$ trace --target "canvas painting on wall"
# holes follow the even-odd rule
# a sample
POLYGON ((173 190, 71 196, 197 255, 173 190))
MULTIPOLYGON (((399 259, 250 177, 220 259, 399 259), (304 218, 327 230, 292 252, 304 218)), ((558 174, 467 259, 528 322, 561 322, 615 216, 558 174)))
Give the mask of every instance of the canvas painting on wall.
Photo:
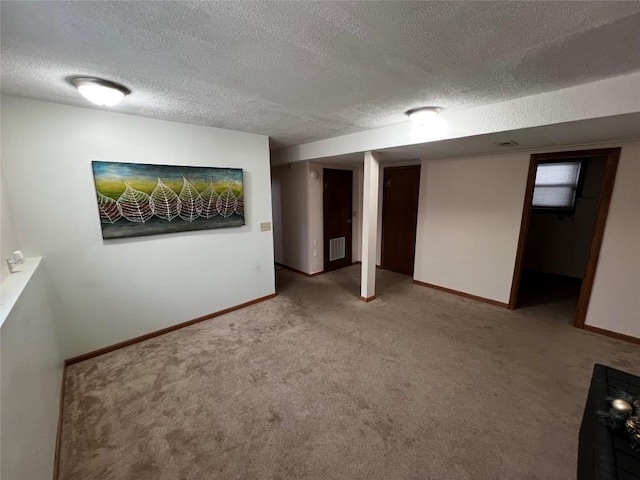
POLYGON ((108 239, 186 231, 241 226, 245 224, 244 209, 243 169, 157 165, 94 161, 92 163, 103 239, 108 239))

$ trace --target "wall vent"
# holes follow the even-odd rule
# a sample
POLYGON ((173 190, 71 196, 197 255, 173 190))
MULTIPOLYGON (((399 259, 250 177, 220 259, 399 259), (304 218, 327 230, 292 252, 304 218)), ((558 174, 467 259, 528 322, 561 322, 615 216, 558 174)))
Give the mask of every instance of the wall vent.
POLYGON ((518 142, 514 141, 510 140, 512 141, 494 142, 494 145, 502 147, 514 147, 519 146, 518 142))
POLYGON ((329 239, 329 261, 334 261, 340 259, 345 258, 345 237, 337 237, 339 238, 329 239))

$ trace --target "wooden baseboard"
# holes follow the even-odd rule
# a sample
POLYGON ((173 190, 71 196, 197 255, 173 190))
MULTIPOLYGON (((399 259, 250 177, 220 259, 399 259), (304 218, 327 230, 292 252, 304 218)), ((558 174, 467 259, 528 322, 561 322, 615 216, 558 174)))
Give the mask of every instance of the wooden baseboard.
POLYGON ((369 302, 373 300, 375 300, 376 296, 374 295, 375 296, 367 297, 360 296, 359 299, 364 302, 369 302))
POLYGON ((164 334, 213 318, 244 308, 263 301, 271 299, 277 296, 277 292, 269 295, 262 297, 222 310, 159 330, 112 345, 65 360, 65 366, 72 365, 79 362, 105 354, 164 334))
POLYGON ((60 394, 59 415, 57 429, 53 471, 53 480, 58 480, 59 476, 61 445, 61 440, 63 424, 63 418, 67 371, 66 361, 63 365, 63 369, 62 382, 60 394))
POLYGON ((275 264, 283 268, 294 272, 307 277, 310 278, 315 277, 321 275, 325 273, 324 271, 318 272, 311 274, 302 271, 288 266, 283 264, 281 264, 276 262, 275 264))
POLYGON ((486 298, 474 295, 440 286, 419 281, 414 279, 412 283, 426 287, 441 291, 463 297, 478 301, 492 305, 504 308, 509 308, 509 304, 486 298))
POLYGON ((636 344, 640 344, 640 338, 635 337, 619 333, 596 327, 588 325, 584 325, 584 330, 603 335, 620 340, 621 340, 636 344))

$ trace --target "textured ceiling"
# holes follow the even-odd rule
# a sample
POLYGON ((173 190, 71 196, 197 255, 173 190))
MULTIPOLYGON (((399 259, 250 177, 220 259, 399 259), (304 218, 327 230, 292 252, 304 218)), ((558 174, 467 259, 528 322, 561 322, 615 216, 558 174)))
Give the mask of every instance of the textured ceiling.
MULTIPOLYGON (((577 146, 587 144, 596 144, 602 142, 620 142, 637 140, 640 133, 640 113, 636 113, 555 124, 510 131, 430 142, 409 146, 389 148, 379 151, 381 162, 400 161, 410 159, 436 159, 469 155, 476 155, 495 153, 507 153, 520 150, 530 150, 544 147, 577 146), (516 146, 502 146, 498 144, 510 141, 516 142, 516 146)), ((350 161, 361 165, 363 161, 363 153, 350 156, 350 161)))
MULTIPOLYGON (((581 145, 606 144, 616 142, 637 141, 640 133, 640 113, 634 113, 527 128, 516 130, 435 141, 417 144, 376 150, 382 164, 398 162, 438 159, 471 155, 476 156, 487 154, 508 153, 523 150, 529 152, 538 148, 563 147, 572 146, 579 150, 581 145), (502 146, 498 144, 510 141, 517 142, 515 146, 502 146)), ((315 160, 327 165, 337 165, 362 166, 364 158, 363 152, 354 153, 325 157, 315 160)))
POLYGON ((437 105, 449 110, 458 110, 570 86, 640 70, 640 2, 152 2, 25 2, 1 1, 2 93, 88 107, 64 79, 76 75, 99 76, 126 84, 134 93, 113 110, 144 116, 270 135, 273 147, 288 146, 402 122, 404 110, 421 105, 437 105))

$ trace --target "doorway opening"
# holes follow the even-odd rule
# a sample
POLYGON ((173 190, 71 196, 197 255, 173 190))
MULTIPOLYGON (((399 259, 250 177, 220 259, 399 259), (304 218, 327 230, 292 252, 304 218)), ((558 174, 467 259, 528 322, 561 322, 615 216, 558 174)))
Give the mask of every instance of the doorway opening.
POLYGON ((414 268, 417 221, 418 201, 420 182, 420 164, 411 166, 389 167, 384 169, 383 178, 382 234, 381 245, 381 268, 407 275, 413 276, 414 268))
POLYGON ((573 325, 583 329, 594 279, 621 148, 604 149, 538 154, 532 155, 530 165, 509 307, 513 309, 547 303, 555 303, 561 311, 573 316, 573 325))
POLYGON ((324 268, 325 272, 352 265, 352 204, 353 172, 349 170, 343 170, 323 168, 323 238, 324 268))

